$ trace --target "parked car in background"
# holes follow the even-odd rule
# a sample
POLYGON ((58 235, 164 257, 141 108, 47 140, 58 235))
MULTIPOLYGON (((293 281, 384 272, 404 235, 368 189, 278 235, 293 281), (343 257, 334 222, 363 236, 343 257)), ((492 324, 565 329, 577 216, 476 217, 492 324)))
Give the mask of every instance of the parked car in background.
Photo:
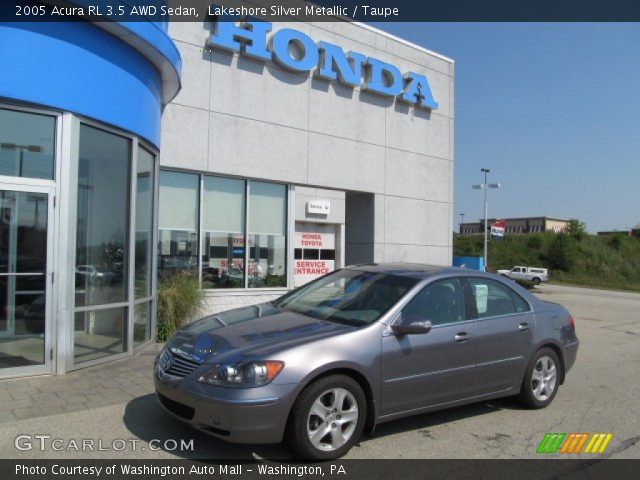
POLYGON ((158 402, 174 416, 220 439, 242 443, 276 443, 285 440, 304 458, 331 459, 345 455, 366 429, 371 431, 377 424, 412 415, 495 398, 516 395, 530 408, 543 408, 550 404, 575 361, 579 344, 572 317, 564 307, 538 299, 522 287, 499 276, 465 269, 409 264, 375 264, 350 267, 327 274, 271 302, 209 316, 184 327, 169 340, 155 361, 154 378, 158 402))
POLYGON ((543 282, 547 282, 549 278, 548 275, 548 270, 544 268, 520 266, 515 266, 510 270, 498 270, 497 274, 516 280, 522 280, 531 282, 535 285, 538 285, 543 282))

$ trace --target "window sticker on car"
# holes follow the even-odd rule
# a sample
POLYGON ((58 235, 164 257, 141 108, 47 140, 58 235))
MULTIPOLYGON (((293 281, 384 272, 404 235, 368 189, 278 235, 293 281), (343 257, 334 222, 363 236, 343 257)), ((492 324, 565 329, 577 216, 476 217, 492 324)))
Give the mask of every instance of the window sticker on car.
POLYGON ((487 310, 488 296, 488 285, 479 285, 477 284, 472 287, 474 287, 474 291, 476 302, 477 311, 479 315, 485 314, 487 310))

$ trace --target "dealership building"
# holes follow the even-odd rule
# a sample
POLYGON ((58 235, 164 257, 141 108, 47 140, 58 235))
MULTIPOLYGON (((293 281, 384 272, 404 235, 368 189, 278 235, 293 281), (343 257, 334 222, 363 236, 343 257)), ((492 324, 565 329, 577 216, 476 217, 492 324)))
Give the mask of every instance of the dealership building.
MULTIPOLYGON (((505 223, 505 234, 523 234, 549 232, 559 233, 565 230, 569 224, 570 220, 543 216, 540 217, 501 218, 505 223)), ((474 235, 483 233, 484 227, 484 220, 480 219, 478 222, 460 223, 458 232, 462 235, 474 235)), ((500 220, 495 218, 489 218, 487 221, 488 230, 491 225, 500 220)))
POLYGON ((0 89, 0 378, 41 374, 57 374, 130 355, 154 340, 158 282, 182 272, 198 277, 205 294, 204 314, 269 300, 341 266, 367 262, 401 261, 451 265, 452 249, 454 66, 450 59, 363 24, 336 19, 332 22, 190 22, 0 23, 0 50, 3 60, 0 89))

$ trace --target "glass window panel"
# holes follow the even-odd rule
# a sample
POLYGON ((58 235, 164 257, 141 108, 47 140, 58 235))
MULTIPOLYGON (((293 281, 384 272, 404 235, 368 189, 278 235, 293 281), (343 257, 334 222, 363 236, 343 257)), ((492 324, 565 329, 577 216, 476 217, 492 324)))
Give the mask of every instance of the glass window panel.
POLYGON ((158 272, 160 276, 167 276, 179 271, 197 272, 198 236, 199 175, 166 171, 161 171, 159 182, 159 252, 158 272))
POLYGON ((204 191, 203 230, 217 232, 244 233, 244 208, 245 182, 241 180, 216 177, 204 176, 204 191))
POLYGON ((204 180, 203 207, 203 251, 202 284, 203 288, 244 288, 244 222, 245 200, 245 182, 240 180, 206 176, 204 180))
POLYGON ((303 258, 309 260, 315 260, 319 259, 320 255, 320 253, 319 249, 304 249, 303 252, 303 258))
POLYGON ((335 260, 335 250, 320 250, 320 259, 323 260, 335 260))
POLYGON ((204 231, 202 279, 202 288, 244 288, 244 238, 243 234, 208 232, 204 231))
POLYGON ((286 287, 286 240, 284 235, 253 235, 248 235, 250 258, 248 267, 249 287, 253 288, 270 287, 286 287))
POLYGON ((270 287, 286 287, 286 218, 287 214, 286 201, 286 186, 282 185, 260 182, 250 182, 249 219, 248 245, 250 258, 248 267, 249 287, 255 288, 270 287))
POLYGON ((134 348, 151 339, 151 302, 146 302, 135 305, 134 310, 133 341, 134 348))
POLYGON ((0 369, 41 364, 45 362, 46 295, 47 283, 46 268, 48 195, 41 193, 0 191, 0 274, 0 355, 0 369))
POLYGON ((74 359, 76 364, 126 352, 127 322, 127 307, 118 307, 92 311, 76 312, 74 326, 74 359))
POLYGON ((51 116, 16 111, 5 109, 0 109, 0 175, 48 179, 54 179, 55 127, 55 117, 51 116))
POLYGON ((136 184, 136 214, 135 221, 136 225, 135 254, 135 298, 151 296, 151 265, 153 218, 153 205, 154 169, 155 157, 143 148, 138 148, 136 184))
POLYGON ((250 182, 249 221, 249 233, 272 235, 285 235, 286 229, 286 186, 277 184, 258 182, 250 182))
POLYGON ((23 273, 46 272, 47 235, 48 195, 41 193, 5 191, 0 191, 0 273, 23 273))
POLYGON ((86 125, 81 124, 78 175, 76 267, 76 306, 108 304, 127 300, 128 231, 129 217, 130 140, 86 125))
POLYGON ((0 276, 0 369, 33 365, 44 364, 46 316, 45 276, 0 276))

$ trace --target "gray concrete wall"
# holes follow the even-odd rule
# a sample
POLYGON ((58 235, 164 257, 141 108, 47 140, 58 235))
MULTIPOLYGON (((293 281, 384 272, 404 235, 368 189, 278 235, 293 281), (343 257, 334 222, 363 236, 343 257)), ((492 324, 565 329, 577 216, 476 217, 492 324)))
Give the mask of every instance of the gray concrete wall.
POLYGON ((412 261, 450 265, 452 251, 453 158, 454 99, 452 62, 360 25, 339 21, 330 23, 274 25, 274 31, 287 26, 303 31, 316 41, 322 40, 387 61, 404 71, 413 71, 426 75, 439 108, 432 112, 414 108, 365 91, 282 69, 275 62, 262 63, 234 54, 203 49, 210 32, 208 24, 172 22, 169 30, 180 51, 183 62, 183 87, 175 100, 165 108, 162 124, 161 165, 166 166, 291 183, 310 189, 297 187, 296 218, 300 215, 299 207, 306 198, 320 198, 316 187, 368 194, 359 201, 354 194, 351 213, 346 198, 331 198, 331 202, 345 202, 347 256, 362 261, 412 261), (359 242, 363 245, 360 253, 354 249, 359 242))
POLYGON ((296 186, 295 191, 295 221, 300 221, 318 223, 345 224, 345 192, 333 190, 300 186, 296 186), (316 200, 325 200, 330 202, 330 215, 325 215, 308 213, 306 209, 307 203, 316 200))

